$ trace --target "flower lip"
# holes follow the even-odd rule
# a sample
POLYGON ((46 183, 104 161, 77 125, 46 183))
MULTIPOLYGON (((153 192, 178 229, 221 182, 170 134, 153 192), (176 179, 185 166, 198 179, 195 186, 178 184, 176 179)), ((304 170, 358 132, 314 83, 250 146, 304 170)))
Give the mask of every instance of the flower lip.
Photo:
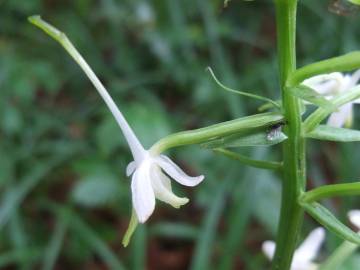
MULTIPOLYGON (((318 227, 312 231, 299 247, 295 251, 291 265, 291 270, 303 270, 316 269, 317 265, 313 261, 318 253, 322 243, 323 243, 325 236, 325 231, 323 227, 318 227)), ((275 252, 276 246, 275 242, 271 241, 265 241, 262 245, 262 250, 263 252, 269 260, 272 260, 275 252)))
POLYGON ((127 175, 133 174, 131 186, 132 194, 132 200, 135 212, 140 223, 144 223, 150 216, 154 210, 156 198, 177 208, 187 203, 189 200, 184 197, 182 198, 177 196, 172 192, 170 180, 167 175, 168 175, 180 184, 187 186, 194 186, 200 183, 204 179, 203 175, 195 177, 192 177, 188 175, 177 166, 171 159, 164 155, 157 156, 147 152, 144 156, 140 163, 135 161, 130 162, 127 168, 127 175))

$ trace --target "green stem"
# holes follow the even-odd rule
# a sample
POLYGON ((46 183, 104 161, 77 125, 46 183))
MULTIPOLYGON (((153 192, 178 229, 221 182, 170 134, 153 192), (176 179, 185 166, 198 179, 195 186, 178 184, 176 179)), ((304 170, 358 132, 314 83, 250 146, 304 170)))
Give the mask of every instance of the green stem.
POLYGON ((295 45, 297 0, 275 0, 276 8, 276 17, 278 40, 278 50, 280 70, 280 78, 282 93, 282 101, 286 124, 284 130, 289 139, 284 142, 283 148, 284 162, 281 210, 276 245, 276 249, 273 261, 272 270, 289 270, 292 259, 299 235, 303 218, 303 211, 301 207, 298 203, 298 198, 304 189, 305 183, 305 144, 302 132, 300 105, 299 100, 287 91, 286 82, 296 68, 296 52, 295 45))
POLYGON ((216 148, 212 150, 216 153, 220 153, 224 155, 229 158, 233 159, 250 166, 263 169, 276 170, 278 170, 282 168, 282 162, 270 161, 253 159, 225 149, 221 148, 216 148))
POLYGON ((354 182, 356 183, 335 184, 322 186, 307 192, 303 194, 300 198, 301 202, 307 203, 320 200, 323 199, 336 196, 344 196, 359 195, 360 193, 360 182, 354 182))

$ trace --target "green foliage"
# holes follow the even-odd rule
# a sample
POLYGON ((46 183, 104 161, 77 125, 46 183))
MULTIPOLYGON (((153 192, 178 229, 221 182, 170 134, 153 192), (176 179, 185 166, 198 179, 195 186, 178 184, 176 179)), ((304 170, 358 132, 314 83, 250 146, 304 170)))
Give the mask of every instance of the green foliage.
POLYGON ((311 88, 304 85, 297 85, 299 86, 289 88, 288 91, 293 95, 301 99, 318 106, 331 111, 336 111, 337 109, 335 106, 322 95, 318 93, 314 90, 311 88))
MULTIPOLYGON (((273 173, 263 170, 259 171, 240 165, 238 161, 214 155, 212 151, 191 147, 173 152, 182 167, 192 174, 204 172, 207 180, 195 191, 181 190, 192 202, 174 214, 171 208, 160 204, 155 215, 133 240, 128 250, 121 247, 121 239, 130 218, 130 182, 125 177, 125 169, 131 158, 118 127, 80 70, 57 44, 28 24, 25 18, 33 14, 40 14, 66 32, 102 80, 144 144, 149 147, 160 138, 174 132, 202 127, 257 112, 258 101, 220 91, 204 68, 211 65, 223 83, 243 90, 254 89, 254 93, 274 99, 279 99, 275 55, 273 1, 233 1, 223 10, 223 1, 190 0, 132 1, 11 1, 0 1, 0 257, 0 268, 37 269, 41 265, 44 269, 61 268, 128 269, 161 268, 181 265, 201 269, 208 266, 222 269, 266 269, 265 260, 260 250, 262 240, 274 238, 278 217, 280 186, 273 173), (69 216, 47 209, 54 201, 70 211, 69 216), (182 260, 168 263, 167 255, 182 260)), ((298 59, 300 67, 317 60, 347 53, 359 47, 359 14, 341 17, 328 12, 328 1, 301 0, 299 8, 298 59)), ((354 179, 359 173, 356 155, 359 151, 357 143, 347 146, 320 144, 312 141, 309 148, 311 169, 308 176, 317 186, 321 179, 354 179), (331 164, 337 164, 338 173, 331 164)), ((245 156, 257 160, 278 160, 278 148, 261 148, 262 155, 251 149, 242 150, 245 156)), ((343 199, 341 204, 333 201, 329 203, 332 213, 342 217, 347 210, 358 205, 358 199, 343 199)), ((359 257, 356 252, 344 266, 348 270, 357 269, 359 257)), ((330 234, 323 257, 335 248, 336 238, 330 234)), ((304 221, 306 229, 314 226, 314 222, 308 218, 304 221)))
POLYGON ((312 131, 305 135, 307 136, 307 137, 320 140, 336 141, 341 142, 349 142, 360 141, 360 131, 351 129, 342 128, 338 128, 325 125, 320 125, 317 127, 312 131))
POLYGON ((113 176, 108 176, 105 174, 100 175, 93 175, 86 178, 78 181, 74 187, 71 194, 75 203, 79 204, 79 205, 91 208, 94 207, 100 207, 108 205, 110 203, 115 201, 119 195, 120 189, 117 178, 113 176))
POLYGON ((320 204, 316 202, 310 203, 304 203, 303 206, 306 211, 322 225, 330 231, 337 235, 341 238, 356 244, 360 245, 360 236, 345 225, 330 212, 330 211, 320 204))

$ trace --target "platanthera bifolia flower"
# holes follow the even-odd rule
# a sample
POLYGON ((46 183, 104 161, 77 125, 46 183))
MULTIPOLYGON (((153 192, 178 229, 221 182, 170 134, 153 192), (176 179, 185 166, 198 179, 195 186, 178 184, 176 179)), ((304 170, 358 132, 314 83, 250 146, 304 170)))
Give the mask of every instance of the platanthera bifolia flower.
POLYGON ((169 176, 179 183, 186 186, 197 186, 204 178, 204 176, 191 177, 186 174, 171 160, 167 156, 158 154, 148 150, 145 150, 122 114, 100 81, 96 79, 97 83, 95 85, 114 116, 122 131, 128 143, 134 159, 127 167, 126 172, 127 176, 132 175, 131 186, 132 198, 132 202, 137 218, 140 223, 144 223, 150 216, 153 212, 155 207, 155 198, 165 202, 177 208, 189 202, 187 198, 181 198, 175 195, 172 191, 169 176))
POLYGON ((200 183, 204 178, 204 176, 192 177, 186 174, 173 162, 167 157, 153 151, 144 149, 123 115, 105 88, 85 60, 79 53, 64 33, 60 31, 40 18, 40 16, 31 16, 29 21, 42 29, 61 44, 79 65, 88 77, 95 87, 115 118, 124 135, 132 153, 134 160, 127 166, 126 173, 128 176, 132 175, 131 187, 133 208, 134 208, 136 216, 132 215, 129 234, 131 235, 137 221, 143 223, 148 219, 153 212, 155 207, 155 198, 165 202, 177 208, 187 203, 189 199, 177 197, 172 191, 171 184, 167 174, 180 184, 187 186, 194 186, 200 183))
POLYGON ((360 233, 360 210, 350 210, 348 213, 348 217, 350 221, 358 230, 360 233))
MULTIPOLYGON (((325 237, 325 231, 323 227, 318 227, 312 231, 300 246, 295 251, 291 265, 291 270, 314 270, 318 268, 318 265, 312 261, 316 258, 316 257, 323 242, 325 237)), ((274 255, 276 246, 275 242, 271 241, 265 241, 262 246, 262 250, 263 252, 269 260, 272 260, 274 255)))
POLYGON ((173 162, 167 157, 151 150, 145 150, 141 144, 119 109, 105 88, 85 60, 79 53, 64 33, 46 22, 42 20, 40 16, 30 16, 29 21, 43 30, 62 45, 65 49, 79 65, 93 84, 115 118, 119 126, 123 133, 133 155, 134 161, 130 162, 125 172, 128 176, 132 175, 131 187, 133 210, 130 222, 129 227, 123 239, 124 246, 127 246, 138 222, 143 223, 147 220, 154 211, 156 198, 178 208, 188 202, 188 198, 181 198, 177 196, 172 192, 170 180, 167 175, 168 175, 181 184, 187 186, 194 186, 200 183, 204 178, 204 176, 191 177, 186 174, 173 162))
MULTIPOLYGON (((360 69, 351 75, 338 72, 327 74, 318 75, 310 78, 303 81, 302 85, 303 84, 313 89, 322 95, 329 99, 335 96, 351 89, 356 86, 360 78, 360 69)), ((353 111, 353 104, 360 104, 360 99, 357 99, 342 106, 338 108, 338 111, 332 113, 329 118, 327 124, 334 127, 341 127, 346 126, 348 127, 352 125, 353 111)))
POLYGON ((132 175, 131 186, 132 198, 132 202, 136 215, 137 219, 140 223, 144 223, 150 216, 153 212, 155 207, 155 198, 165 202, 177 208, 187 203, 189 199, 177 197, 172 191, 171 183, 168 177, 163 171, 179 183, 186 186, 194 186, 200 183, 204 178, 204 176, 191 177, 186 174, 172 161, 164 155, 160 155, 144 149, 123 115, 105 88, 81 56, 77 55, 78 60, 111 111, 122 131, 133 155, 134 161, 130 162, 126 170, 127 177, 132 175))

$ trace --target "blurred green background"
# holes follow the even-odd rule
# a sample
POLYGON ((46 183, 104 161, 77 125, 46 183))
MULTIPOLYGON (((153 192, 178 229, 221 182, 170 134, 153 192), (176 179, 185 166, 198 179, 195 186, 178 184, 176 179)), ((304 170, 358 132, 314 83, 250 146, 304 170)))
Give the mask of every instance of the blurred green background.
MULTIPOLYGON (((207 180, 192 190, 174 184, 175 193, 188 196, 192 201, 178 211, 158 201, 156 211, 147 223, 139 227, 129 247, 121 247, 121 239, 127 226, 131 213, 130 182, 125 176, 125 168, 131 157, 124 139, 112 116, 82 71, 58 44, 26 21, 28 15, 39 14, 66 33, 104 83, 143 143, 149 147, 161 137, 176 131, 195 128, 255 113, 261 103, 224 92, 213 81, 204 68, 211 66, 222 81, 230 87, 265 95, 274 99, 279 99, 276 55, 274 9, 271 1, 249 1, 232 0, 225 9, 222 1, 194 0, 0 0, 0 269, 226 269, 267 269, 269 263, 261 252, 261 245, 264 240, 275 238, 280 198, 280 180, 276 173, 250 168, 196 146, 171 150, 171 157, 190 174, 204 174, 207 180)), ((302 65, 355 50, 360 48, 359 11, 339 11, 341 15, 329 11, 334 1, 300 0, 298 17, 298 64, 302 65)), ((327 183, 354 181, 360 178, 360 150, 357 143, 346 144, 308 142, 309 188, 327 183)), ((346 223, 346 211, 360 207, 358 198, 326 201, 326 205, 346 223)), ((237 151, 261 159, 280 160, 280 146, 270 148, 242 149, 237 151)), ((324 260, 342 241, 328 232, 319 260, 324 260)), ((342 269, 359 269, 360 254, 354 254, 342 269)), ((307 216, 304 224, 303 237, 318 224, 307 216)), ((359 117, 355 115, 355 127, 359 127, 359 117)))

